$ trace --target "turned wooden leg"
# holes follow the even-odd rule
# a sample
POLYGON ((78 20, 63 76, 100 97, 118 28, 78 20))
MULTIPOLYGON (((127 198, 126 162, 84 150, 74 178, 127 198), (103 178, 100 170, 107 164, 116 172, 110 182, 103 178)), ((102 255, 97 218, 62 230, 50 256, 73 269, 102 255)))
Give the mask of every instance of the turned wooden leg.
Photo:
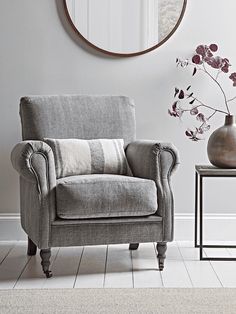
POLYGON ((43 271, 45 274, 47 278, 53 277, 52 276, 52 274, 50 270, 49 271, 50 261, 51 254, 51 250, 50 248, 48 249, 41 249, 40 251, 40 255, 42 260, 41 263, 43 271))
POLYGON ((37 247, 32 240, 28 237, 28 244, 27 255, 31 256, 35 255, 37 251, 37 247))
POLYGON ((139 246, 139 243, 130 243, 129 248, 129 250, 137 250, 139 246))
POLYGON ((164 261, 166 257, 166 253, 165 255, 167 248, 167 244, 164 242, 160 243, 157 243, 157 248, 158 254, 157 258, 158 257, 159 269, 161 272, 164 268, 164 261))

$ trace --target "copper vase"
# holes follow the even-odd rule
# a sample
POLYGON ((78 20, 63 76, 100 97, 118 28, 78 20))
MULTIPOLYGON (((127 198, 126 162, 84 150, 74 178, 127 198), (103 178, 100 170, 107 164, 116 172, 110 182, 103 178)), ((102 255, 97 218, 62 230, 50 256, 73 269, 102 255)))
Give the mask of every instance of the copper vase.
POLYGON ((209 160, 211 164, 219 168, 236 168, 236 128, 235 119, 233 115, 226 115, 225 118, 225 124, 221 127, 214 131, 211 135, 208 141, 207 150, 209 160))

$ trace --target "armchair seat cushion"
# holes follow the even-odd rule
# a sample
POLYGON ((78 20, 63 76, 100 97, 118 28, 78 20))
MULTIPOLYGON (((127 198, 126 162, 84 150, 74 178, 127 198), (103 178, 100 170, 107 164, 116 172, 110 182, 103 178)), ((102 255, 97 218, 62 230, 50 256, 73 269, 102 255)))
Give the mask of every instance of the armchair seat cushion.
POLYGON ((145 216, 154 214, 157 210, 157 194, 155 182, 152 180, 119 175, 103 174, 94 174, 90 175, 83 175, 73 176, 57 179, 56 191, 57 211, 58 217, 65 219, 78 219, 99 218, 145 216))

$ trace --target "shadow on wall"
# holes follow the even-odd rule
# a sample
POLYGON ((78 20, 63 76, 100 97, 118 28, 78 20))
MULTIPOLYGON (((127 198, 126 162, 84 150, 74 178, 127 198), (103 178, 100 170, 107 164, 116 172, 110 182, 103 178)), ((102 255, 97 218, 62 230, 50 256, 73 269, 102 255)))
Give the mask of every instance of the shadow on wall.
POLYGON ((89 53, 99 57, 107 59, 107 58, 112 59, 120 59, 120 57, 105 54, 96 49, 91 47, 85 42, 84 42, 76 32, 70 22, 66 14, 65 5, 65 4, 64 0, 55 0, 58 14, 61 22, 65 30, 73 41, 84 50, 85 50, 89 53))

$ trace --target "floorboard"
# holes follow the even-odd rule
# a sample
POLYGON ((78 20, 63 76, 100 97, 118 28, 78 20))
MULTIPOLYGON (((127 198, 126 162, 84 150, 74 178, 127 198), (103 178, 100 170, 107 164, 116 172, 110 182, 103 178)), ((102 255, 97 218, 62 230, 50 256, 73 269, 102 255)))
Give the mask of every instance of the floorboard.
POLYGON ((138 250, 132 252, 133 275, 134 288, 157 287, 162 287, 163 285, 161 275, 158 269, 158 265, 156 252, 153 243, 146 243, 144 244, 140 244, 138 250))
POLYGON ((74 286, 76 276, 81 257, 83 249, 83 247, 66 247, 64 248, 60 248, 58 253, 53 263, 51 268, 53 275, 53 277, 49 279, 51 280, 46 280, 43 286, 43 288, 47 289, 52 288, 73 288, 74 286))
POLYGON ((78 273, 74 287, 77 288, 102 288, 104 284, 104 278, 106 258, 107 246, 106 245, 102 246, 90 246, 84 247, 84 249, 78 273))
MULTIPOLYGON (((36 255, 31 257, 30 260, 24 269, 19 279, 17 280, 14 288, 17 289, 42 289, 47 280, 51 280, 46 278, 44 272, 43 274, 41 263, 41 259, 38 251, 36 255)), ((51 252, 52 252, 51 259, 50 258, 51 264, 51 269, 53 264, 53 263, 57 254, 59 250, 58 248, 53 248, 51 252)))
MULTIPOLYGON (((230 288, 231 287, 236 287, 236 262, 234 261, 210 261, 210 262, 222 285, 224 287, 230 288)), ((222 257, 231 257, 230 250, 221 248, 217 249, 213 248, 215 249, 204 249, 207 256, 222 257)))
POLYGON ((107 259, 105 276, 104 287, 107 288, 132 288, 133 286, 132 266, 131 251, 128 249, 129 245, 127 244, 123 244, 119 245, 108 245, 107 259))
POLYGON ((179 249, 182 256, 189 275, 190 276, 193 287, 203 288, 204 287, 210 287, 214 288, 217 287, 222 287, 222 285, 215 272, 210 262, 208 261, 204 261, 200 262, 199 259, 199 251, 197 248, 191 247, 185 247, 179 246, 179 249))
MULTIPOLYGON (((192 242, 184 241, 168 243, 167 256, 164 271, 160 272, 158 268, 157 254, 155 244, 151 243, 140 244, 138 250, 130 251, 128 244, 117 245, 55 248, 52 249, 51 264, 51 269, 53 273, 53 278, 46 279, 41 267, 41 259, 38 251, 36 255, 31 257, 27 256, 27 243, 22 241, 13 243, 7 242, 0 242, 0 289, 29 289, 76 288, 118 288, 173 287, 181 288, 188 287, 208 288, 225 287, 236 287, 236 261, 199 261, 199 249, 195 248, 192 242)), ((229 257, 236 256, 236 249, 204 249, 204 256, 214 256, 229 257)))
POLYGON ((1 264, 10 252, 14 246, 14 244, 12 243, 2 243, 0 246, 0 264, 1 264))
POLYGON ((3 261, 0 266, 0 289, 13 289, 19 277, 30 260, 30 259, 31 258, 26 255, 26 245, 23 243, 18 243, 9 253, 3 261))
POLYGON ((168 245, 167 254, 167 258, 166 258, 164 271, 161 272, 164 287, 175 287, 188 288, 193 286, 183 259, 181 255, 177 246, 177 243, 173 242, 172 244, 168 245))

